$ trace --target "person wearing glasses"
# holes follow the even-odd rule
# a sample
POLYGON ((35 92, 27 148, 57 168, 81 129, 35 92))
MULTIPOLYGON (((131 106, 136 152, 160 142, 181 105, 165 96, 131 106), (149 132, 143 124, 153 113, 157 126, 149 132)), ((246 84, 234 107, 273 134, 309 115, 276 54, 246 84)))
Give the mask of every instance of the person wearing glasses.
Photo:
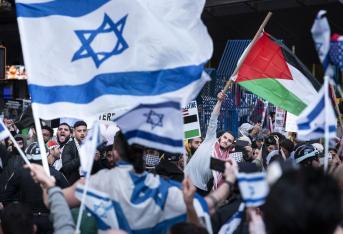
POLYGON ((229 131, 217 132, 217 127, 218 117, 220 113, 221 105, 225 98, 225 94, 221 91, 217 96, 217 102, 214 108, 210 118, 209 123, 207 130, 206 136, 203 142, 196 151, 188 163, 185 169, 185 175, 189 177, 196 188, 198 193, 204 196, 208 194, 212 188, 209 182, 210 182, 213 177, 213 189, 217 189, 223 180, 222 173, 217 172, 210 169, 210 161, 211 157, 223 160, 227 160, 230 156, 229 155, 230 151, 233 147, 234 137, 229 131))

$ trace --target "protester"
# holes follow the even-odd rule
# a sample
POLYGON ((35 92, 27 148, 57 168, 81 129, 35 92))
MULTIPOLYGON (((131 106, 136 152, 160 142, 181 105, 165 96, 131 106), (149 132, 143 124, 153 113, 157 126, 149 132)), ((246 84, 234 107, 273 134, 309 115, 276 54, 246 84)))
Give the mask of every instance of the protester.
POLYGON ((206 136, 203 142, 195 153, 192 158, 187 165, 185 169, 187 176, 189 176, 193 183, 197 188, 199 194, 204 195, 208 194, 212 187, 208 187, 208 183, 213 177, 214 181, 214 188, 217 189, 222 182, 222 177, 221 173, 211 171, 209 166, 211 157, 214 157, 219 159, 224 160, 228 159, 232 144, 234 140, 234 136, 229 132, 224 132, 217 134, 217 121, 220 111, 221 105, 225 98, 225 94, 221 92, 217 96, 217 102, 212 112, 207 131, 206 136))
POLYGON ((47 143, 53 136, 53 129, 46 125, 44 126, 42 126, 42 131, 44 143, 47 143))
POLYGON ((74 136, 71 141, 68 142, 64 147, 62 153, 62 167, 60 170, 64 175, 67 179, 70 184, 72 184, 80 178, 80 170, 79 172, 80 164, 80 159, 79 150, 83 140, 86 138, 87 134, 87 124, 83 121, 77 121, 74 125, 74 136))
POLYGON ((186 145, 187 157, 187 162, 189 162, 189 161, 201 144, 203 140, 201 137, 196 137, 188 140, 186 145))
POLYGON ((306 144, 299 146, 295 151, 294 156, 295 162, 301 166, 302 167, 312 167, 316 168, 320 167, 320 162, 319 158, 320 156, 320 152, 313 147, 314 146, 307 144, 306 144))

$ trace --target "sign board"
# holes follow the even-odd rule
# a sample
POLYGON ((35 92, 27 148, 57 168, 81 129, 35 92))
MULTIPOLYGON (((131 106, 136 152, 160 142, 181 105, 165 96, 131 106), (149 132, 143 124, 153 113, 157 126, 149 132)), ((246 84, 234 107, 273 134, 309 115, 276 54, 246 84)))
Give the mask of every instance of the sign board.
POLYGON ((286 111, 281 108, 277 107, 276 108, 275 115, 274 130, 275 132, 284 133, 285 129, 286 112, 286 111))
POLYGON ((184 128, 184 133, 185 139, 191 139, 197 137, 201 137, 201 134, 200 125, 198 112, 197 103, 196 101, 192 101, 184 108, 183 108, 184 128))
POLYGON ((293 114, 289 112, 287 112, 286 117, 286 125, 285 130, 288 132, 297 132, 298 130, 297 126, 296 121, 297 116, 296 116, 293 114))

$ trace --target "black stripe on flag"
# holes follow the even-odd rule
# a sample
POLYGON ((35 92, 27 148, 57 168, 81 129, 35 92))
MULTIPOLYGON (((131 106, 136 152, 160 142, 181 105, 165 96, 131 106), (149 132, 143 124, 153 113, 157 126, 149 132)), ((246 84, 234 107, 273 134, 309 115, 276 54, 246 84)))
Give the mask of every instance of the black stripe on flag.
POLYGON ((300 60, 296 55, 294 55, 292 51, 286 46, 278 40, 272 36, 268 34, 267 34, 272 41, 279 45, 286 61, 288 63, 300 71, 310 82, 317 91, 319 91, 320 87, 321 87, 320 84, 316 78, 312 76, 311 72, 308 69, 300 60))
POLYGON ((184 124, 192 123, 193 122, 197 122, 197 115, 192 115, 184 117, 184 124))

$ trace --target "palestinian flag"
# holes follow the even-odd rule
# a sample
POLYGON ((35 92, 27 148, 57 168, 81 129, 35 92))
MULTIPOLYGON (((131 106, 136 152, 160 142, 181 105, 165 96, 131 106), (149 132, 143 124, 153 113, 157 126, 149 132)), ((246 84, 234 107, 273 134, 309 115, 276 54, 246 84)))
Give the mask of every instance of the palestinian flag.
POLYGON ((296 56, 284 45, 267 33, 262 33, 259 39, 253 45, 249 45, 250 49, 246 57, 243 61, 237 73, 233 78, 238 84, 267 101, 298 116, 305 108, 317 95, 320 85, 318 82, 296 56))

